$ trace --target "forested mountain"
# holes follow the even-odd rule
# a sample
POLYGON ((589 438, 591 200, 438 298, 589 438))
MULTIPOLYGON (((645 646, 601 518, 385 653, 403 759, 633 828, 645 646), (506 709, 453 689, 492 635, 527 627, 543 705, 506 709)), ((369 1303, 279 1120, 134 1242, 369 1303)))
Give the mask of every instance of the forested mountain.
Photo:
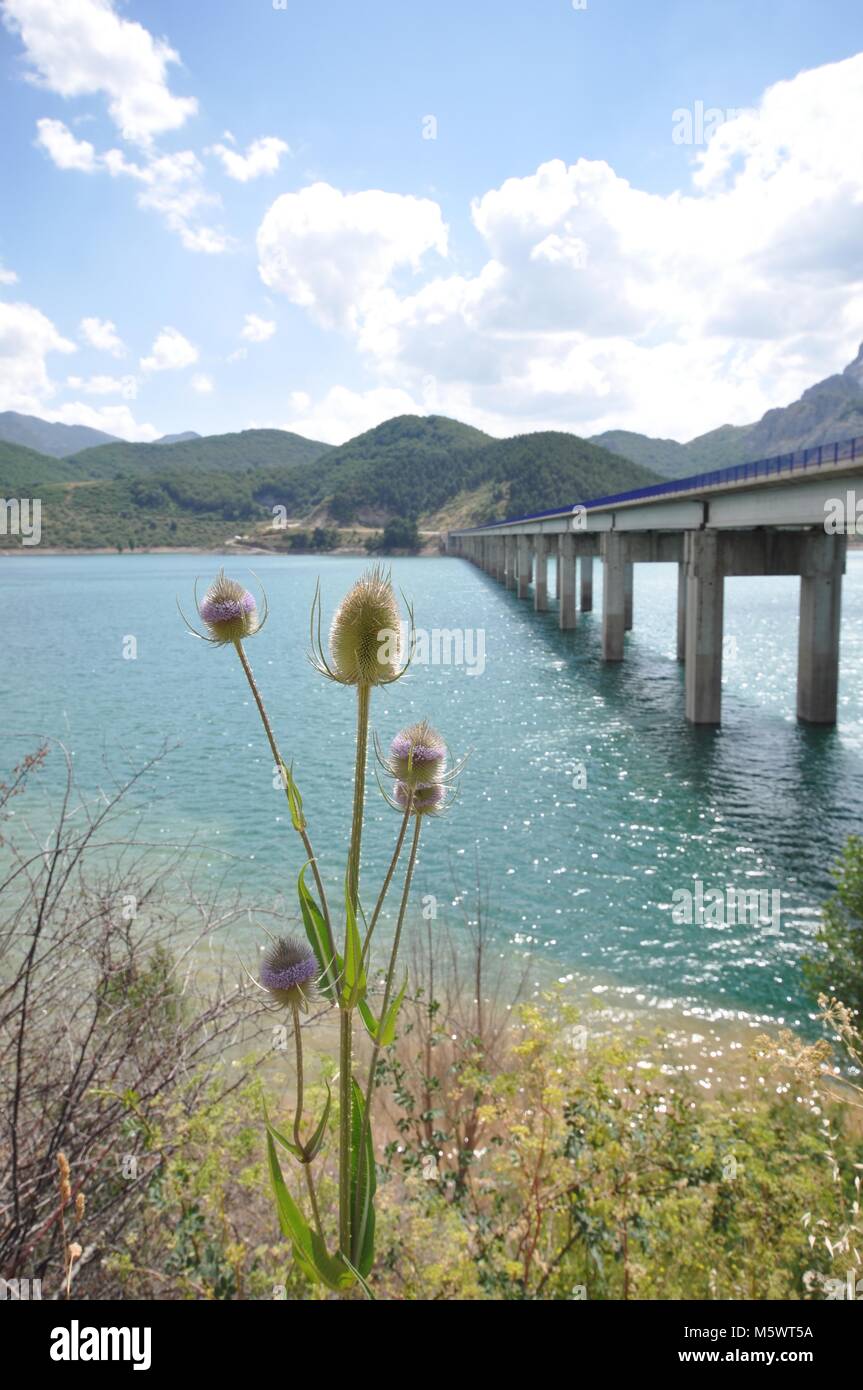
POLYGON ((832 375, 807 389, 797 402, 768 411, 757 423, 744 426, 725 425, 682 444, 674 440, 655 438, 629 431, 609 431, 594 437, 591 441, 670 477, 676 477, 844 440, 863 435, 863 347, 862 343, 856 358, 840 373, 832 375))
POLYGON ((274 507, 283 507, 290 519, 319 528, 336 524, 378 527, 398 517, 429 528, 539 510, 649 483, 657 475, 571 434, 543 432, 499 440, 446 417, 402 416, 389 421, 335 449, 283 431, 257 430, 167 444, 130 444, 118 441, 58 461, 9 444, 0 450, 0 494, 43 497, 43 544, 61 546, 216 544, 235 532, 256 535, 272 522, 274 507))

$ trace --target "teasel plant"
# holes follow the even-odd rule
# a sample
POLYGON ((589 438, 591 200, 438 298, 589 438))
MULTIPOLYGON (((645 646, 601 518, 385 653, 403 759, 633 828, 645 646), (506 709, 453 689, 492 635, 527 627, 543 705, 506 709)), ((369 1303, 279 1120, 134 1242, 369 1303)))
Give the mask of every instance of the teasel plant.
POLYGON ((385 754, 377 737, 374 741, 378 787, 399 818, 394 847, 369 916, 363 910, 360 891, 361 850, 369 758, 371 701, 375 690, 400 680, 409 669, 414 631, 412 610, 405 625, 389 575, 377 566, 362 575, 337 607, 325 643, 320 590, 316 589, 310 617, 311 664, 321 676, 356 692, 356 738, 351 825, 346 871, 341 941, 310 836, 303 802, 292 768, 283 758, 245 649, 245 642, 261 632, 269 609, 259 618, 255 597, 244 586, 220 573, 196 608, 205 628, 202 633, 187 623, 194 635, 216 646, 233 646, 246 677, 286 794, 293 828, 300 837, 307 858, 296 883, 299 906, 307 940, 271 938, 257 982, 269 995, 273 1007, 289 1013, 295 1042, 296 1098, 292 1135, 286 1136, 265 1116, 269 1168, 282 1230, 292 1243, 295 1259, 309 1278, 344 1296, 359 1284, 368 1298, 373 1296, 369 1280, 374 1261, 376 1172, 371 1118, 380 1054, 393 1042, 408 978, 397 986, 397 963, 423 824, 441 814, 452 800, 463 763, 452 765, 442 737, 424 720, 398 733, 385 754), (313 1168, 327 1137, 332 1096, 329 1090, 323 1114, 312 1132, 304 1139, 304 1066, 301 1016, 318 996, 339 1010, 338 1233, 333 1253, 320 1213, 313 1168), (379 1012, 375 1012, 369 994, 370 955, 375 931, 407 845, 407 857, 379 1012), (287 1189, 278 1150, 288 1151, 304 1170, 311 1215, 310 1223, 287 1189), (354 1071, 354 1036, 357 1014, 371 1041, 371 1057, 363 1089, 354 1071), (315 889, 305 881, 310 867, 315 889))

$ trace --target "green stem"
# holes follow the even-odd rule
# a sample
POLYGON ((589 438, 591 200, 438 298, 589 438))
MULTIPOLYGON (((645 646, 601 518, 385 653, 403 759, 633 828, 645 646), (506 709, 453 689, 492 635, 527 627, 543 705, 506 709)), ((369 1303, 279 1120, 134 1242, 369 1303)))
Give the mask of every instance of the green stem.
POLYGON ((412 799, 412 793, 404 812, 396 845, 371 918, 369 922, 362 952, 362 969, 366 970, 372 936, 401 854, 411 813, 412 799))
MULTIPOLYGON (((340 1093, 339 1194, 339 1235, 341 1252, 350 1259, 351 1247, 351 1200, 352 1050, 353 1009, 342 1005, 340 1020, 340 1059, 339 1082, 340 1093)), ((347 877, 347 895, 355 916, 359 918, 359 878, 368 742, 368 733, 371 687, 360 684, 357 688, 357 725, 354 793, 347 877)))
POLYGON ((340 1012, 340 1056, 339 1089, 340 1102, 339 1131, 339 1235, 340 1249, 344 1255, 350 1256, 350 1193, 352 1077, 352 1011, 343 1008, 340 1012))
POLYGON ((369 716, 371 696, 371 686, 361 684, 357 689, 357 739, 352 824, 348 868, 348 890, 354 910, 358 917, 359 882, 368 741, 369 716))
POLYGON ((302 1151, 303 1146, 300 1132, 304 1099, 304 1077, 302 1039, 298 1008, 295 1005, 292 1009, 296 1056, 296 1100, 293 1131, 295 1144, 302 1151))
MULTIPOLYGON (((234 645, 253 696, 276 764, 279 769, 289 807, 291 803, 286 778, 287 765, 280 754, 272 727, 245 651, 241 642, 237 641, 234 645)), ((298 831, 311 866, 328 935, 328 946, 330 961, 335 959, 335 947, 325 889, 318 867, 317 859, 315 855, 306 829, 302 827, 298 831)))
MULTIPOLYGON (((296 1100, 294 1119, 294 1142, 305 1156, 305 1150, 300 1133, 303 1110, 304 1094, 304 1073, 302 1035, 298 1009, 295 1005, 292 1010, 296 1053, 296 1073, 297 1077, 296 1100)), ((324 1241, 323 1231, 311 1167, 311 1162, 304 1156, 301 1162, 305 1172, 306 1182, 312 1211, 317 1231, 322 1241, 324 1241)))
MULTIPOLYGON (((365 1150, 370 1123, 370 1114, 376 1074, 381 1047, 379 1038, 392 996, 396 965, 403 925, 405 920, 411 885, 419 844, 422 816, 416 815, 414 830, 405 876, 398 916, 387 974, 383 1002, 379 1018, 378 1037, 374 1044, 369 1069, 361 1134, 357 1161, 358 1165, 357 1200, 362 1187, 365 1150)), ((363 1225, 355 1231, 355 1253, 361 1250, 365 1232, 365 1217, 363 1217, 363 1225)), ((354 1217, 359 1218, 358 1205, 354 1217)))

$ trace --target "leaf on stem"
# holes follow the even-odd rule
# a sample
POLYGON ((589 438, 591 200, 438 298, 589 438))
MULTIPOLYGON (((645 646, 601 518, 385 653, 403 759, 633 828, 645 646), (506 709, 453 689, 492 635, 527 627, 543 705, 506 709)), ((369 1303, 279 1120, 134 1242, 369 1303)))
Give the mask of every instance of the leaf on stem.
POLYGON ((298 893, 301 912, 307 937, 314 952, 321 974, 318 986, 323 996, 333 1003, 337 1003, 338 979, 342 970, 342 963, 337 955, 334 960, 330 957, 329 938, 325 920, 320 909, 305 884, 304 875, 308 865, 304 865, 298 880, 298 893))
POLYGON ((340 1256, 330 1256, 321 1238, 309 1225, 285 1185, 272 1134, 268 1126, 267 1140, 269 1168, 283 1234, 291 1240, 296 1260, 303 1272, 313 1281, 319 1281, 335 1292, 340 1292, 352 1286, 355 1281, 355 1275, 340 1256))
POLYGON ((352 1078, 351 1149, 351 1186, 350 1190, 351 1208, 354 1217, 352 1257, 359 1274, 364 1280, 370 1272, 374 1259, 375 1215, 374 1200, 376 1189, 376 1172, 371 1127, 363 1124, 365 1110, 362 1092, 356 1080, 352 1078), (364 1160, 360 1166, 360 1147, 365 1127, 364 1160))

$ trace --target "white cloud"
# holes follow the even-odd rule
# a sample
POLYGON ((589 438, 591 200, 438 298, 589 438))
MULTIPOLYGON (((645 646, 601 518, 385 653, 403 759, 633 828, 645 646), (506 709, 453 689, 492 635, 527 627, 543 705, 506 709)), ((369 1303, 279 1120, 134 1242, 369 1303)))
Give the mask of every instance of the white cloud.
POLYGON ((39 413, 46 420, 65 424, 84 425, 100 430, 131 442, 151 442, 163 433, 151 424, 136 421, 129 407, 120 405, 95 407, 86 403, 77 401, 65 404, 57 408, 43 408, 39 413))
POLYGON ((168 67, 179 62, 178 54, 163 40, 154 38, 141 24, 120 17, 109 0, 1 0, 6 26, 19 35, 26 51, 34 81, 65 98, 97 94, 107 97, 109 113, 124 139, 147 145, 155 135, 179 128, 198 108, 194 98, 173 96, 168 86, 168 67))
POLYGON ((176 329, 170 326, 162 329, 154 340, 150 355, 141 359, 140 364, 142 370, 149 372, 169 370, 181 370, 195 363, 199 356, 198 349, 182 334, 176 329))
POLYGON ((407 266, 417 271, 426 253, 433 250, 444 257, 447 250, 447 231, 438 205, 430 200, 372 190, 347 194, 321 182, 279 197, 268 210, 258 230, 257 241, 260 274, 265 284, 286 294, 292 302, 308 309, 326 326, 355 327, 398 270, 407 266))
POLYGON ((98 160, 94 146, 90 142, 77 139, 63 122, 53 119, 44 118, 37 121, 38 138, 36 142, 45 149, 56 166, 61 169, 90 173, 98 169, 98 160))
POLYGON ((231 248, 233 241, 221 228, 209 225, 201 219, 207 210, 220 205, 219 196, 207 192, 204 183, 204 166, 192 150, 186 150, 163 156, 152 150, 145 153, 143 162, 130 161, 119 148, 98 153, 89 142, 78 140, 62 121, 43 119, 38 122, 38 142, 60 169, 90 173, 107 172, 113 178, 129 178, 139 185, 137 201, 142 208, 156 211, 187 249, 216 255, 231 248))
POLYGON ((357 392, 341 386, 334 386, 315 404, 307 393, 299 391, 290 393, 289 404, 292 412, 287 422, 279 427, 325 442, 339 444, 397 415, 422 413, 422 409, 407 392, 396 388, 376 388, 363 392, 357 392))
POLYGON ((722 124, 704 151, 693 160, 691 186, 662 196, 637 188, 600 160, 550 161, 526 177, 511 178, 473 201, 472 221, 485 249, 485 262, 476 274, 437 276, 412 289, 393 281, 400 265, 418 265, 426 249, 443 250, 441 215, 435 204, 413 201, 375 192, 345 195, 321 185, 276 200, 257 234, 262 279, 327 325, 346 327, 381 381, 498 434, 557 426, 587 434, 615 427, 685 438, 725 422, 743 423, 795 398, 806 386, 846 364, 863 336, 863 59, 862 55, 797 75, 768 89, 758 107, 722 124))
POLYGON ((244 183, 263 175, 277 173, 282 155, 289 153, 289 147, 286 142, 276 137, 268 136, 253 141, 242 154, 224 144, 216 144, 208 152, 218 156, 226 174, 233 179, 244 183))
POLYGON ((106 375, 95 375, 88 378, 73 376, 68 377, 66 384, 69 389, 83 392, 87 395, 119 395, 126 399, 136 399, 138 387, 137 379, 132 375, 127 375, 117 378, 106 375))
POLYGON ((53 390, 46 359, 51 353, 73 353, 76 349, 74 344, 63 337, 45 314, 31 304, 0 301, 0 410, 17 410, 26 413, 40 413, 42 404, 53 390))
POLYGON ((82 318, 80 325, 80 334, 86 343, 98 351, 106 352, 117 358, 125 356, 126 348, 116 330, 116 326, 111 320, 102 320, 94 316, 82 318))
POLYGON ((229 354, 225 360, 229 363, 233 363, 244 360, 248 357, 248 350, 244 345, 229 354))
POLYGON ((249 342, 258 343, 264 342, 273 336, 277 330, 275 321, 266 320, 253 313, 247 313, 245 317, 244 325, 241 331, 241 337, 249 342))
POLYGON ((18 282, 18 277, 17 273, 0 265, 0 285, 12 285, 18 282))
POLYGON ((215 388, 212 380, 207 374, 199 373, 192 378, 191 385, 193 390, 197 393, 203 395, 212 394, 215 388))

